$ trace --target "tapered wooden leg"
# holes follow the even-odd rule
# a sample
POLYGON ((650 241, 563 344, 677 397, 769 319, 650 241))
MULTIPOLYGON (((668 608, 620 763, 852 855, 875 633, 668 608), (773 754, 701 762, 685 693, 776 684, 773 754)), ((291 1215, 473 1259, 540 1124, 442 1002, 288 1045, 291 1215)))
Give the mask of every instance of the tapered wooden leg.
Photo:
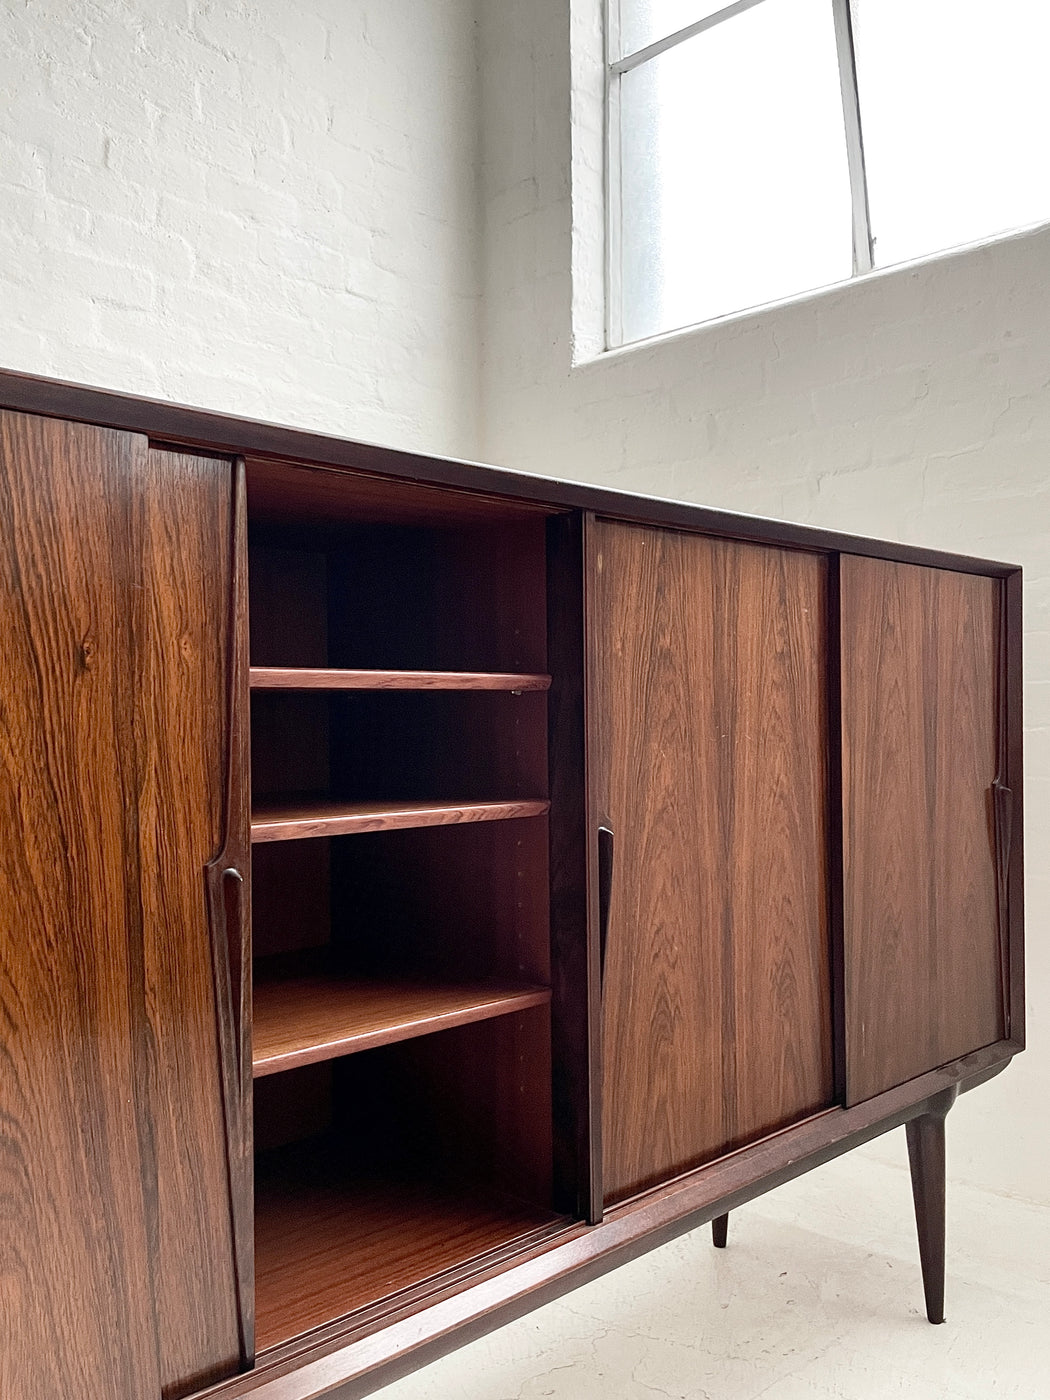
POLYGON ((716 1248, 726 1248, 727 1238, 729 1213, 713 1218, 711 1222, 713 1243, 716 1248))
POLYGON ((938 1096, 926 1113, 906 1123, 906 1128, 911 1176, 927 1314, 930 1323, 938 1324, 944 1321, 945 1239, 945 1118, 958 1092, 953 1088, 938 1096))

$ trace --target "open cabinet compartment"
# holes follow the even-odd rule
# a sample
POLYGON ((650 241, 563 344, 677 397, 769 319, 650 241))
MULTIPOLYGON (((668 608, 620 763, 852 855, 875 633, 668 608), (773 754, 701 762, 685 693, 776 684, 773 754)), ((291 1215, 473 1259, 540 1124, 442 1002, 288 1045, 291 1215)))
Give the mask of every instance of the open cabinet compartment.
POLYGON ((499 1250, 523 1247, 563 1219, 553 1209, 552 1069, 547 688, 546 523, 544 513, 510 503, 268 461, 248 464, 253 882, 254 1077, 257 1345, 261 1350, 499 1250))
POLYGON ((545 525, 548 512, 534 507, 426 487, 268 461, 248 461, 251 667, 348 668, 538 674, 546 672, 545 525))
POLYGON ((302 1064, 550 1002, 550 977, 546 821, 522 820, 432 828, 427 827, 258 845, 253 854, 255 1025, 253 1057, 256 1078, 302 1064))
POLYGON ((549 1016, 544 1006, 520 1014, 473 1024, 256 1081, 256 1345, 262 1350, 511 1244, 520 1245, 557 1225, 558 1218, 550 1208, 549 1016))
POLYGON ((493 691, 317 689, 307 691, 257 690, 251 696, 253 806, 257 820, 256 841, 270 838, 261 828, 263 817, 275 824, 282 813, 308 808, 312 799, 333 812, 346 808, 366 810, 370 801, 392 808, 438 802, 455 808, 500 802, 547 802, 546 694, 538 690, 516 695, 493 691))

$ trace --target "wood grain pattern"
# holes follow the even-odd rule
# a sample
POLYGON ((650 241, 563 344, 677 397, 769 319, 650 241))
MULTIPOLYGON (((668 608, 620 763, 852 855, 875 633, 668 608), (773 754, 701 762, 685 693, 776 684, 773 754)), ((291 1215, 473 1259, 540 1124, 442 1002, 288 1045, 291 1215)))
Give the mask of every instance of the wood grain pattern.
POLYGON ((457 803, 353 802, 337 799, 304 797, 299 799, 258 805, 252 810, 252 842, 299 839, 359 832, 513 819, 545 815, 549 808, 547 800, 522 800, 457 803))
POLYGON ((235 1370, 239 1355, 218 1049, 202 871, 219 843, 225 664, 222 600, 229 594, 229 463, 152 455, 143 438, 5 413, 0 418, 0 830, 0 1020, 3 1030, 0 1269, 5 1340, 0 1350, 0 1393, 12 1400, 97 1400, 98 1396, 174 1397, 235 1370))
POLYGON ((230 544, 231 586, 229 593, 225 708, 226 736, 221 829, 222 844, 205 869, 222 1082, 237 1313, 242 1367, 250 1367, 254 1359, 253 1124, 251 1109, 251 1020, 252 978, 249 707, 248 662, 246 481, 243 459, 234 462, 230 544))
POLYGON ((246 886, 232 891, 221 875, 236 863, 247 876, 246 742, 235 712, 237 686, 244 687, 245 639, 239 624, 233 467, 228 461, 152 450, 141 512, 142 576, 137 598, 140 665, 133 679, 136 701, 135 734, 145 748, 140 806, 143 920, 151 1100, 157 1166, 157 1246, 155 1293, 163 1395, 170 1400, 235 1369, 251 1357, 251 1232, 250 1123, 246 1117, 250 961, 246 886), (241 919, 228 920, 223 906, 217 927, 209 923, 201 885, 205 865, 212 865, 241 919))
POLYGON ((338 523, 377 523, 427 527, 535 519, 551 512, 542 504, 504 500, 477 492, 449 490, 410 481, 352 471, 333 471, 317 465, 252 457, 248 462, 251 513, 254 519, 273 522, 283 527, 292 524, 317 524, 327 528, 338 523))
POLYGON ((604 1176, 607 1201, 622 1198, 827 1105, 831 1095, 830 976, 826 893, 825 566, 820 557, 600 521, 594 523, 595 586, 591 667, 597 734, 597 810, 615 832, 615 857, 604 983, 604 1176))
POLYGON ((319 689, 416 690, 544 691, 550 688, 550 675, 491 672, 421 671, 396 671, 279 667, 251 667, 250 679, 252 689, 304 690, 319 689))
POLYGON ((253 1072, 256 1078, 311 1063, 549 1003, 549 988, 491 984, 456 984, 347 978, 321 974, 268 977, 262 968, 256 976, 253 1018, 253 1072))
POLYGON ((336 1318, 548 1226, 552 1213, 471 1187, 458 1187, 389 1173, 355 1178, 325 1161, 323 1145, 295 1149, 261 1168, 259 1182, 256 1232, 258 1341, 261 1350, 336 1318))
POLYGON ((910 565, 843 556, 841 563, 842 688, 844 823, 843 839, 848 1101, 854 1103, 1001 1038, 1003 1032, 996 869, 991 791, 998 765, 997 710, 1001 584, 997 580, 910 565))
POLYGON ((125 872, 139 869, 134 813, 137 781, 128 679, 130 618, 122 578, 128 566, 128 523, 120 497, 144 461, 145 442, 123 435, 4 414, 0 420, 0 595, 3 599, 0 780, 0 999, 4 1037, 0 1196, 5 1202, 0 1254, 5 1326, 0 1358, 0 1393, 22 1400, 45 1400, 58 1394, 84 1400, 103 1394, 160 1395, 160 1378, 151 1298, 150 1225, 141 1179, 149 1169, 140 1135, 140 1058, 144 1026, 141 935, 125 872))

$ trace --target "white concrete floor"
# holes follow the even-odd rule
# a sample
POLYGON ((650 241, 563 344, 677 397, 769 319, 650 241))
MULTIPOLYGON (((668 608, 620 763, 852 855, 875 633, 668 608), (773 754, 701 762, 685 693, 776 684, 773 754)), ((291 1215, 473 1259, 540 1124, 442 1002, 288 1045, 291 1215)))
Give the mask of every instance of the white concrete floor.
POLYGON ((715 1251, 706 1226, 377 1392, 382 1400, 754 1400, 946 1400, 1050 1400, 1050 1210, 949 1182, 946 1323, 936 1328, 925 1321, 902 1130, 897 1167, 855 1152, 760 1199, 731 1217, 728 1250, 715 1251))

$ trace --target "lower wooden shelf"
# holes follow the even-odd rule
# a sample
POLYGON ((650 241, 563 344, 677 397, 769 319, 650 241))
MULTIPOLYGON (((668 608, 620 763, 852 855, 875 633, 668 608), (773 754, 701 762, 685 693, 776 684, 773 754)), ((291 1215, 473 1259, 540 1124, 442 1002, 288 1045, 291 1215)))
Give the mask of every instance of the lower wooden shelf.
POLYGON ((321 1144, 311 1169, 304 1169, 304 1145, 262 1156, 257 1166, 255 1248, 257 1349, 262 1351, 502 1247, 551 1231, 562 1219, 550 1212, 470 1186, 425 1183, 407 1174, 337 1178, 321 1144))
POLYGON ((253 1000, 253 1076, 259 1077, 398 1041, 546 1004, 551 1000, 550 988, 517 984, 412 982, 400 979, 362 979, 343 977, 311 968, 308 960, 301 961, 292 976, 268 976, 264 968, 257 972, 253 1000))
POLYGON ((478 672, 419 670, 375 670, 322 668, 256 667, 250 668, 250 685, 253 690, 469 690, 527 692, 549 690, 551 682, 550 675, 535 673, 478 672))

